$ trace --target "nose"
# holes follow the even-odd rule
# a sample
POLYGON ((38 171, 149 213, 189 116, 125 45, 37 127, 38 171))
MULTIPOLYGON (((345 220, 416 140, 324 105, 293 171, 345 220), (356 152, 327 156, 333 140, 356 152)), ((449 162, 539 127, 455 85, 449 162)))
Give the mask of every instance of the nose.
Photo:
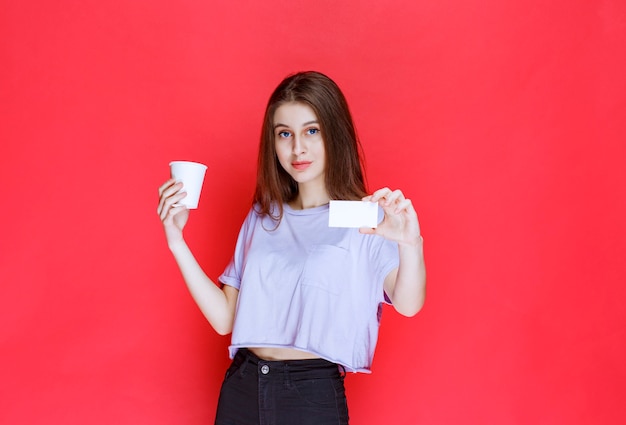
POLYGON ((303 153, 305 153, 306 150, 305 143, 302 139, 302 137, 298 135, 295 135, 293 139, 292 152, 293 154, 297 156, 303 153))

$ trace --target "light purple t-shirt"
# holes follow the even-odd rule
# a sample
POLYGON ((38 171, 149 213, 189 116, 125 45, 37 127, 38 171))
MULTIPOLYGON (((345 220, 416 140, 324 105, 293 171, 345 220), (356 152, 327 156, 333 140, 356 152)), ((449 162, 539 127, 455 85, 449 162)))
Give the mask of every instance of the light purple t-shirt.
POLYGON ((279 226, 267 216, 261 217, 252 208, 242 225, 233 258, 218 280, 239 290, 239 294, 229 354, 232 358, 238 349, 244 347, 282 347, 303 350, 344 366, 349 371, 369 373, 378 336, 380 312, 385 299, 383 285, 385 276, 399 265, 397 244, 375 235, 364 235, 354 228, 329 228, 328 223, 329 205, 301 210, 294 210, 284 204, 284 214, 279 226))

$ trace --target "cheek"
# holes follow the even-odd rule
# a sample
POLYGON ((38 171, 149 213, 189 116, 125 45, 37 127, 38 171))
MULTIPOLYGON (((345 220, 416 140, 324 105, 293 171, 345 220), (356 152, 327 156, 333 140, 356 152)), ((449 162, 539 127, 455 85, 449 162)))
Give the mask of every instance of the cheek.
POLYGON ((326 158, 326 152, 323 141, 322 143, 321 141, 317 146, 317 156, 325 160, 326 158))
POLYGON ((283 148, 285 147, 276 145, 275 148, 275 153, 278 160, 281 164, 281 165, 289 161, 290 152, 283 148))

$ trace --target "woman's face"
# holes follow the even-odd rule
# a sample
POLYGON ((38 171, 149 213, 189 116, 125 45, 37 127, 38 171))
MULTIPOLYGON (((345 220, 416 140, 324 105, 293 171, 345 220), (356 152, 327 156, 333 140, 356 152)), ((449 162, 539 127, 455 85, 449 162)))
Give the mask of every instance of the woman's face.
POLYGON ((300 186, 305 185, 320 189, 325 191, 325 150, 323 137, 317 117, 312 108, 305 104, 296 102, 288 102, 277 108, 273 117, 275 149, 279 162, 284 169, 300 186))

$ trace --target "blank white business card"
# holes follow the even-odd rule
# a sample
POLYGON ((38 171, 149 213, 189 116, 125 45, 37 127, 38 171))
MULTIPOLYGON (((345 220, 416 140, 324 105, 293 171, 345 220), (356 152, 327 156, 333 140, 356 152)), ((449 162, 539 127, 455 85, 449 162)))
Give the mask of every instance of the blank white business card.
POLYGON ((364 227, 373 228, 377 227, 378 221, 378 204, 373 202, 361 201, 335 201, 331 200, 329 207, 329 227, 336 227, 357 228, 364 227))

